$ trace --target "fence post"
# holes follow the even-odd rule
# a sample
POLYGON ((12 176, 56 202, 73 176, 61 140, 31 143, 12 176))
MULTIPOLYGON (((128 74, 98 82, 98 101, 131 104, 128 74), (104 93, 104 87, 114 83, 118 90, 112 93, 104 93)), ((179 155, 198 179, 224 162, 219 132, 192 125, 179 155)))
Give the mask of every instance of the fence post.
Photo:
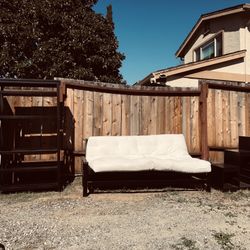
POLYGON ((207 160, 209 159, 208 141, 207 120, 207 104, 208 88, 208 84, 206 83, 200 83, 201 92, 199 100, 199 107, 200 125, 200 131, 201 149, 201 155, 202 159, 207 160))

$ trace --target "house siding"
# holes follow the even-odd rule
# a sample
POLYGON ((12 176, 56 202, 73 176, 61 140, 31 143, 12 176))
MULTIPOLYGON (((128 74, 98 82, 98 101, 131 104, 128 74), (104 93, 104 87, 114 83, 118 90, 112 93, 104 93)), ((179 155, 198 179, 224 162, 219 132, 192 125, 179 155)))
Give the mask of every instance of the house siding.
POLYGON ((245 62, 246 60, 245 66, 245 70, 246 74, 250 74, 250 18, 246 23, 246 28, 244 29, 245 37, 245 48, 247 52, 246 51, 246 55, 245 62))
POLYGON ((217 34, 221 31, 223 31, 223 54, 226 54, 234 52, 240 50, 242 45, 241 38, 241 30, 244 26, 244 20, 241 15, 236 14, 238 15, 236 15, 231 16, 218 18, 211 21, 210 24, 210 33, 205 36, 203 34, 205 30, 204 25, 200 27, 200 31, 196 36, 194 40, 194 42, 187 52, 184 58, 184 63, 189 63, 194 61, 194 56, 193 58, 194 50, 204 43, 208 41, 217 34))
POLYGON ((193 79, 182 77, 184 78, 180 78, 172 79, 170 78, 166 84, 167 86, 174 87, 182 87, 182 88, 186 87, 197 88, 198 86, 198 84, 199 80, 197 79, 193 79))

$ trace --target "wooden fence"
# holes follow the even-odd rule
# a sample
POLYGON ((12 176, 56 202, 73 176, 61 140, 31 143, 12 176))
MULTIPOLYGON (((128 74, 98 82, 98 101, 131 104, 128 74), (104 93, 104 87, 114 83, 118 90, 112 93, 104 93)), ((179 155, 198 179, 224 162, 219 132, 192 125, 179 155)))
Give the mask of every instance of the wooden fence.
MULTIPOLYGON (((199 90, 185 89, 172 89, 172 94, 164 88, 156 88, 152 89, 120 86, 107 84, 99 84, 90 86, 87 82, 81 81, 69 81, 66 80, 62 81, 67 87, 67 95, 66 104, 70 109, 75 120, 75 150, 84 150, 84 146, 83 139, 93 135, 142 135, 168 133, 184 133, 190 154, 202 154, 201 144, 203 137, 207 134, 208 147, 210 148, 209 159, 214 162, 223 161, 223 152, 224 148, 234 148, 238 147, 238 135, 250 135, 250 96, 248 87, 242 84, 237 87, 231 85, 207 83, 208 91, 205 95, 206 101, 206 110, 201 112, 207 112, 207 133, 201 133, 200 95, 199 90), (145 90, 145 92, 140 92, 140 90, 145 90)), ((76 165, 79 170, 79 161, 76 165)))
MULTIPOLYGON (((132 87, 99 83, 90 83, 85 81, 60 79, 62 92, 65 96, 64 104, 69 108, 70 117, 74 117, 74 138, 71 138, 74 144, 74 151, 82 151, 85 149, 84 138, 94 135, 141 135, 171 133, 183 133, 186 139, 188 149, 191 154, 206 154, 206 141, 210 149, 209 158, 213 161, 223 161, 223 148, 234 148, 238 146, 238 135, 250 135, 250 89, 246 86, 236 86, 221 84, 207 83, 201 83, 202 89, 193 89, 138 87, 132 87)), ((23 107, 34 106, 55 106, 53 98, 35 97, 19 97, 17 98, 8 98, 12 106, 19 106, 23 107)), ((80 172, 80 157, 75 161, 76 172, 80 172)), ((67 115, 64 123, 68 126, 72 126, 67 115)))
POLYGON ((208 145, 210 149, 210 159, 214 162, 223 162, 224 155, 223 150, 226 148, 238 148, 238 140, 239 136, 250 136, 250 89, 248 85, 237 83, 239 84, 217 83, 211 83, 211 82, 207 84, 209 88, 207 102, 207 111, 208 141, 208 145))

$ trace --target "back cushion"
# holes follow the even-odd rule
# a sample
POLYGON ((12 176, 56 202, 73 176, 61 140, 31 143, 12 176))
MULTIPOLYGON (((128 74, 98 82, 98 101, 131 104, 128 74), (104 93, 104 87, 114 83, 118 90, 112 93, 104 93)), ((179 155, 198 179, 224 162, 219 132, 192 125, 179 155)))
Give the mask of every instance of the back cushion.
POLYGON ((185 139, 182 134, 167 134, 163 135, 157 135, 135 136, 98 136, 90 137, 88 141, 86 152, 87 160, 101 157, 124 156, 122 157, 131 156, 144 156, 165 155, 169 155, 188 154, 185 139))
POLYGON ((97 136, 93 137, 90 137, 87 144, 86 154, 88 159, 92 159, 102 157, 109 156, 119 156, 134 155, 138 154, 137 145, 136 141, 134 136, 97 136))
POLYGON ((180 155, 184 156, 188 154, 186 143, 185 139, 183 134, 167 134, 163 135, 159 135, 155 136, 155 140, 154 147, 151 153, 152 156, 157 155, 164 155, 169 156, 167 155, 176 156, 180 155))

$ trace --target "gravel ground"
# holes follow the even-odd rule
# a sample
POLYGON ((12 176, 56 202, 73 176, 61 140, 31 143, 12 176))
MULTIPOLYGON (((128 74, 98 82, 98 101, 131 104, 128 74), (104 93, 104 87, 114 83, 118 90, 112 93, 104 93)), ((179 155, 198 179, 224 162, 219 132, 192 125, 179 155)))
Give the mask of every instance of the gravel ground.
POLYGON ((214 190, 210 193, 203 191, 182 191, 158 190, 153 192, 101 193, 93 194, 86 198, 81 197, 82 193, 80 179, 76 179, 73 184, 69 186, 61 193, 54 192, 38 193, 0 194, 0 243, 4 244, 7 249, 112 249, 172 249, 176 250, 187 249, 193 250, 202 249, 250 249, 250 191, 246 190, 233 193, 224 193, 214 190))

